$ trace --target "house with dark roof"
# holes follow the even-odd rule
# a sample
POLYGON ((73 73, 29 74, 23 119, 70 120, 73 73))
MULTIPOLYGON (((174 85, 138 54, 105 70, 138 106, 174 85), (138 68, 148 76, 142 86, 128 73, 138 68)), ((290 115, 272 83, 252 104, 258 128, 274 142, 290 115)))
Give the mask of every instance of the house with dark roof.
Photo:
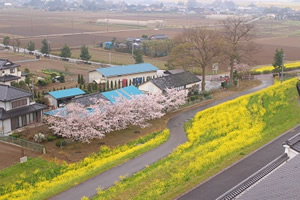
POLYGON ((142 63, 140 64, 126 65, 120 66, 116 66, 96 69, 89 72, 89 81, 90 83, 95 82, 99 84, 101 83, 107 85, 109 89, 119 88, 124 87, 131 85, 135 85, 136 86, 141 84, 148 80, 152 79, 157 77, 157 74, 158 68, 149 63, 142 63))
POLYGON ((155 34, 157 35, 153 35, 148 38, 151 40, 164 40, 168 39, 168 36, 167 36, 163 34, 155 34))
POLYGON ((55 91, 50 92, 44 96, 49 100, 49 106, 56 108, 63 106, 68 103, 72 101, 72 99, 77 98, 75 97, 80 97, 85 94, 85 92, 79 88, 69 88, 71 89, 67 89, 55 91))
POLYGON ((42 113, 46 106, 33 102, 32 94, 29 92, 21 89, 6 85, 0 84, 0 135, 5 135, 16 129, 20 128, 33 123, 38 123, 42 121, 42 113))
POLYGON ((0 84, 11 85, 12 82, 18 82, 21 80, 25 81, 25 75, 24 75, 17 69, 21 66, 12 62, 7 59, 0 59, 0 84))
POLYGON ((166 76, 161 77, 154 79, 151 80, 139 86, 139 89, 144 92, 153 94, 154 93, 163 93, 168 87, 168 89, 172 89, 174 88, 180 90, 185 89, 183 90, 188 90, 193 88, 198 89, 199 89, 201 80, 195 75, 193 73, 189 72, 183 72, 181 73, 173 74, 166 76))
POLYGON ((300 163, 300 133, 299 133, 282 144, 286 151, 280 156, 264 167, 237 185, 216 199, 219 200, 231 200, 235 199, 242 200, 251 200, 270 199, 274 200, 293 199, 300 199, 300 169, 299 171, 300 163))

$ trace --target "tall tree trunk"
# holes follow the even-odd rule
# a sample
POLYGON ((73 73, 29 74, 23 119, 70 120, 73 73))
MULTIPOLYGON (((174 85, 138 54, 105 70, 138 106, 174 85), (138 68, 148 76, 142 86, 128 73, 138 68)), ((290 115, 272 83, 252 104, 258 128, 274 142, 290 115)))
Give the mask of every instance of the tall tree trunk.
POLYGON ((202 77, 201 88, 202 92, 205 91, 205 67, 202 67, 202 77))

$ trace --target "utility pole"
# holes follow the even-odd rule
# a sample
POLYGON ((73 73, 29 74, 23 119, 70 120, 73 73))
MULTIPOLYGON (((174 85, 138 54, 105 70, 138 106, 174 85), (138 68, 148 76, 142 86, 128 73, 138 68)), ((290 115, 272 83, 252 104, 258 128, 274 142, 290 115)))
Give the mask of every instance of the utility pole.
POLYGON ((73 16, 72 19, 72 36, 73 34, 73 27, 74 29, 73 24, 73 16))

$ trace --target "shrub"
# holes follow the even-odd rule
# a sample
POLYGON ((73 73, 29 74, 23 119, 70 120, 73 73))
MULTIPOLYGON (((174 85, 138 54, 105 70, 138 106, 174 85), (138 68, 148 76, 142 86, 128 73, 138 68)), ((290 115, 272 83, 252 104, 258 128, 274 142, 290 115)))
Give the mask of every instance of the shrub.
POLYGON ((61 139, 59 139, 56 143, 57 148, 58 147, 62 147, 67 145, 67 142, 65 140, 61 139))
POLYGON ((48 135, 47 138, 48 141, 52 141, 58 138, 56 137, 58 136, 52 135, 48 135))

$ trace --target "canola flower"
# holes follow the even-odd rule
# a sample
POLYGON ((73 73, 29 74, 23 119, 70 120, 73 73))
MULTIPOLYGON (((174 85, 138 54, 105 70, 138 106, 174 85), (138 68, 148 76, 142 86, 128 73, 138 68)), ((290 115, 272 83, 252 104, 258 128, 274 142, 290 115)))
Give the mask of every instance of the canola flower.
MULTIPOLYGON (((272 72, 273 69, 274 71, 274 67, 271 65, 266 65, 268 66, 263 66, 256 69, 253 69, 250 71, 254 72, 258 72, 262 73, 267 72, 272 72)), ((299 69, 300 67, 300 62, 295 62, 291 63, 288 63, 284 64, 284 67, 287 69, 299 69)))
POLYGON ((281 110, 287 110, 289 106, 289 101, 295 99, 294 94, 296 79, 292 79, 281 84, 278 84, 258 92, 240 97, 236 99, 199 112, 194 118, 191 125, 187 130, 188 141, 184 144, 179 146, 172 154, 131 177, 127 178, 105 191, 99 191, 97 197, 92 199, 170 199, 175 197, 171 195, 176 191, 182 191, 183 188, 188 189, 190 181, 195 182, 216 166, 250 146, 262 140, 265 136, 265 129, 268 128, 268 124, 276 115, 281 110))
MULTIPOLYGON (((153 148, 166 141, 169 137, 169 131, 165 130, 153 138, 146 142, 142 144, 135 144, 134 146, 126 145, 121 146, 112 150, 107 147, 101 147, 100 155, 95 155, 87 157, 82 161, 77 163, 67 165, 60 174, 55 177, 51 179, 47 179, 47 177, 43 176, 39 177, 37 182, 33 183, 33 184, 26 182, 26 175, 22 174, 20 176, 20 180, 18 183, 14 183, 7 185, 4 192, 0 195, 0 200, 26 200, 41 199, 45 199, 53 195, 55 195, 55 191, 59 191, 61 187, 66 185, 70 187, 74 185, 74 183, 78 184, 80 180, 90 174, 101 171, 111 165, 116 161, 120 160, 125 157, 132 154, 139 152, 141 153, 153 148), (17 190, 16 184, 20 185, 17 190)), ((38 174, 38 171, 34 172, 38 174)))

